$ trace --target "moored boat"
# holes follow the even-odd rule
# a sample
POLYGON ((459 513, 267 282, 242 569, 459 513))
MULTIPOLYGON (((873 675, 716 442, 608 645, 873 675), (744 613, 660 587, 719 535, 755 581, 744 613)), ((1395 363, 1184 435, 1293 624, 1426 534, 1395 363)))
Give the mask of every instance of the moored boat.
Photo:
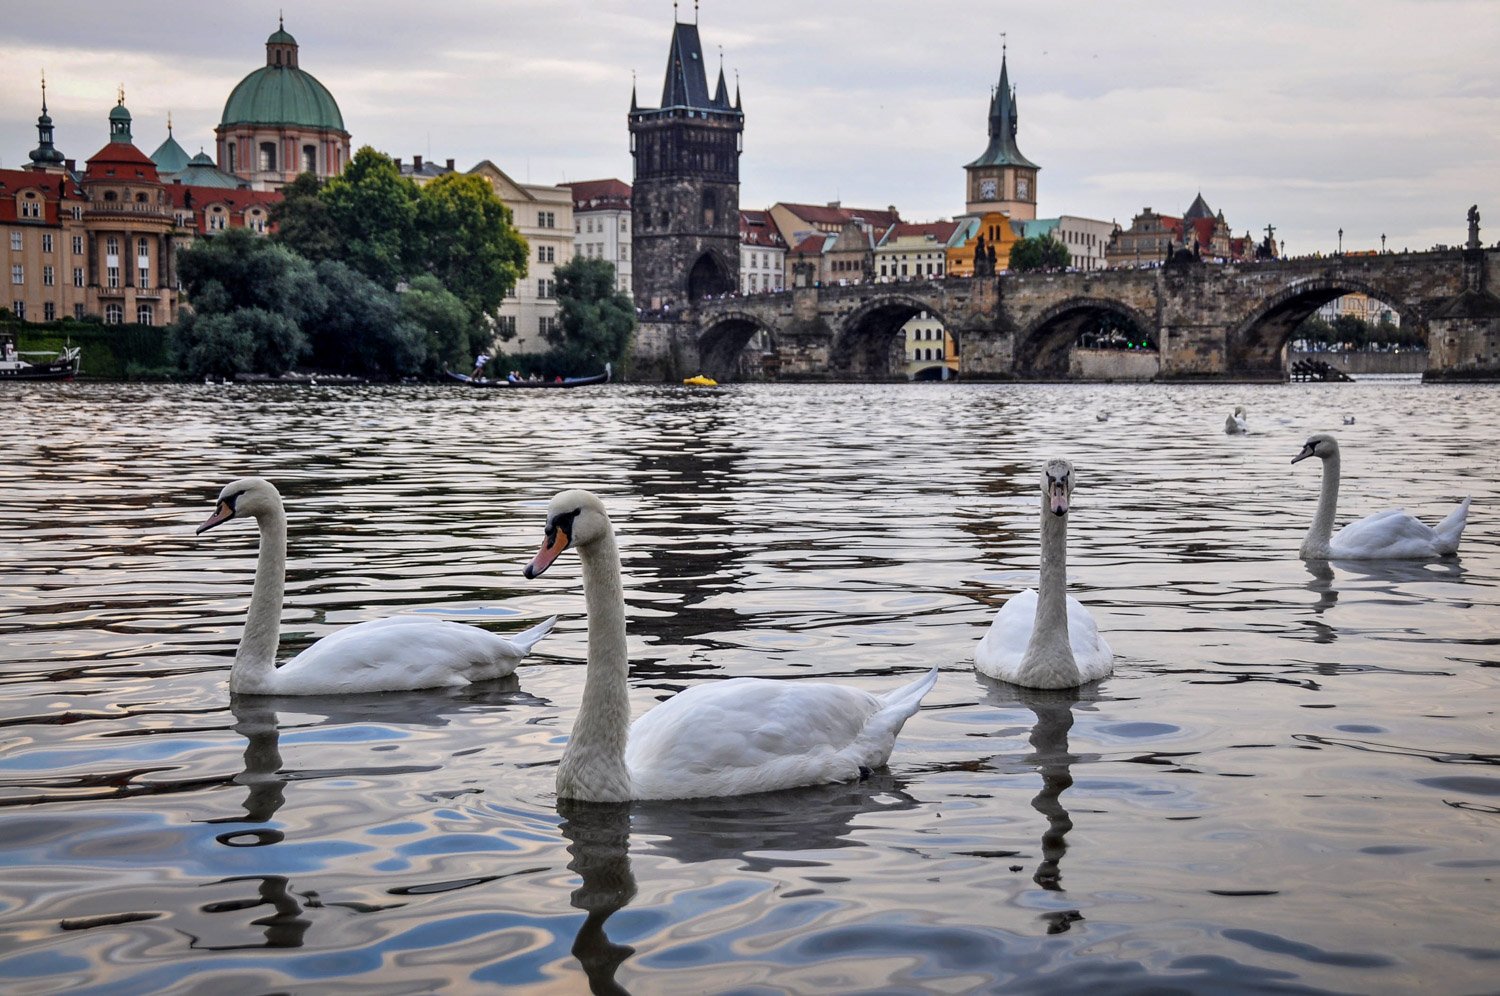
POLYGON ((444 370, 447 377, 454 381, 478 388, 525 389, 546 389, 569 388, 609 383, 612 377, 612 364, 606 363, 604 373, 584 377, 556 378, 551 380, 501 379, 496 380, 477 378, 450 370, 444 370))
POLYGON ((0 336, 0 381, 72 380, 78 372, 80 361, 80 347, 70 345, 59 351, 17 351, 13 335, 0 336), (46 358, 32 362, 22 357, 46 358))

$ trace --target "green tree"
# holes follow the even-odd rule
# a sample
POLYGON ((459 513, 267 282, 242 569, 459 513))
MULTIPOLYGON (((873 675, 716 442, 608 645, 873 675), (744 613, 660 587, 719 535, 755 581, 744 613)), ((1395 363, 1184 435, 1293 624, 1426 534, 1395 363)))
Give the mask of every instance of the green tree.
POLYGON ((576 257, 571 261, 556 268, 557 292, 560 308, 560 320, 556 331, 547 334, 547 339, 552 345, 552 360, 566 375, 596 374, 606 362, 619 364, 625 355, 636 324, 634 306, 630 297, 615 289, 615 271, 613 265, 602 259, 576 257))
POLYGON ((419 248, 416 230, 416 214, 419 195, 415 183, 402 176, 391 158, 366 145, 357 152, 342 175, 329 179, 319 195, 326 206, 329 219, 339 236, 340 248, 336 257, 386 289, 394 289, 399 281, 408 275, 419 248))
POLYGON ((272 238, 312 262, 338 258, 341 239, 328 208, 321 195, 323 184, 313 173, 302 173, 291 183, 282 188, 282 200, 270 209, 270 218, 275 228, 272 238))
POLYGON ((430 275, 422 275, 413 279, 405 292, 399 296, 400 313, 409 324, 427 333, 429 373, 438 373, 442 367, 465 369, 476 354, 488 348, 489 332, 476 323, 468 307, 436 278, 430 275))
POLYGON ((462 300, 476 319, 492 313, 527 272, 529 247, 513 225, 511 213, 497 197, 490 183, 479 175, 448 172, 420 188, 416 211, 416 230, 418 242, 414 256, 416 268, 436 276, 446 288, 462 300))
POLYGON ((306 339, 296 324, 288 317, 258 308, 239 308, 223 313, 189 316, 171 330, 172 350, 180 367, 194 378, 210 375, 229 378, 240 372, 259 372, 277 376, 289 370, 302 356, 306 348, 306 339))
POLYGON ((402 316, 399 296, 348 265, 334 260, 318 264, 317 275, 325 292, 322 312, 309 318, 304 327, 311 342, 313 363, 320 368, 348 375, 380 375, 397 377, 419 373, 427 357, 426 332, 402 316))
POLYGON ((285 316, 295 323, 324 308, 323 293, 311 264, 296 253, 240 227, 196 242, 178 255, 178 277, 190 304, 199 313, 223 313, 242 308, 256 308, 285 316))
POLYGON ((1063 243, 1049 235, 1020 238, 1012 245, 1009 256, 1008 269, 1014 272, 1024 272, 1051 269, 1063 269, 1071 264, 1071 253, 1063 243))

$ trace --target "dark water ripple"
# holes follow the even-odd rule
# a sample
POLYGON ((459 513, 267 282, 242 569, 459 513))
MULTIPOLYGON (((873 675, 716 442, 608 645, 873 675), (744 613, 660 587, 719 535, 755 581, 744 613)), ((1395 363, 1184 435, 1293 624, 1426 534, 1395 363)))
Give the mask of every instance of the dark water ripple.
POLYGON ((4 386, 10 458, 0 467, 0 971, 13 992, 361 991, 639 991, 1361 992, 1493 989, 1500 680, 1497 389, 1394 383, 1252 387, 760 386, 701 392, 643 385, 507 396, 435 388, 4 386), (933 664, 946 672, 902 737, 890 769, 862 783, 735 800, 558 808, 551 778, 578 701, 586 642, 576 564, 524 582, 549 496, 576 483, 603 494, 622 535, 637 713, 685 686, 737 675, 831 678, 878 690, 933 664), (254 532, 238 523, 194 537, 222 483, 252 472, 278 481, 292 517, 284 655, 346 624, 405 609, 509 632, 556 612, 561 624, 516 677, 484 687, 403 695, 229 701, 224 687, 254 570, 254 532), (1120 658, 1115 676, 1081 693, 1037 693, 975 678, 971 650, 998 606, 1036 578, 1037 468, 1056 452, 1079 468, 1069 565, 1074 592, 1091 607, 1120 658), (1464 493, 1476 500, 1460 558, 1432 564, 1304 564, 1294 556, 1316 500, 1317 469, 1288 463, 1308 432, 1332 428, 1345 444, 1344 518, 1397 504, 1433 520, 1464 493), (1223 416, 1236 403, 1249 407, 1252 434, 1224 437, 1223 416))

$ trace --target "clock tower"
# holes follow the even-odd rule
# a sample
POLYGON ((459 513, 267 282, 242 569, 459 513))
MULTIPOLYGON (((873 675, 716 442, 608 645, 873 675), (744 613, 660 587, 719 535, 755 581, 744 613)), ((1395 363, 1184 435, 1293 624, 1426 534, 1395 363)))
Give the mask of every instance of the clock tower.
POLYGON ((1036 176, 1040 168, 1021 154, 1016 144, 1018 116, 1015 95, 1009 83, 1005 52, 1002 52, 1002 67, 998 86, 992 94, 989 115, 989 144, 981 156, 966 166, 966 212, 972 216, 999 211, 1014 220, 1032 220, 1036 218, 1036 176))

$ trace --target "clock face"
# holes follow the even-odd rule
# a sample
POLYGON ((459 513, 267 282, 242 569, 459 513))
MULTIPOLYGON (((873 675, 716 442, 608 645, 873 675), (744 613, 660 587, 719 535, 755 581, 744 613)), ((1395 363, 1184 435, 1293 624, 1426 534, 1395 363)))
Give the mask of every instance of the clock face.
POLYGON ((991 178, 981 179, 979 190, 981 199, 994 199, 997 189, 997 184, 995 179, 991 178))
POLYGON ((1020 199, 1025 199, 1029 197, 1029 179, 1022 177, 1017 179, 1016 183, 1017 197, 1020 199))

